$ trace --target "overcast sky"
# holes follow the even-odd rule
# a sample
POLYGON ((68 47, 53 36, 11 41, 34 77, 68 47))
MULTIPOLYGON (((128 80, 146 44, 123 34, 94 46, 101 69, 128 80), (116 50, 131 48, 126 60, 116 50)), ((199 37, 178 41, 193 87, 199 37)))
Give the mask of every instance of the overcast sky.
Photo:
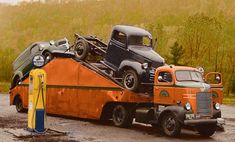
POLYGON ((20 0, 0 0, 0 3, 5 3, 14 4, 18 4, 16 3, 20 0))

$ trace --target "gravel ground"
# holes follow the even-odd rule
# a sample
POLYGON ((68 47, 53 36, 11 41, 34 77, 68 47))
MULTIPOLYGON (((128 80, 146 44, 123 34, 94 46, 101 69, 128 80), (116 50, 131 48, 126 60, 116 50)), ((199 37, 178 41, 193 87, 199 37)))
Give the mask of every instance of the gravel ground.
POLYGON ((17 113, 14 106, 9 106, 9 94, 1 94, 0 97, 0 141, 6 142, 19 141, 30 141, 34 142, 36 141, 40 142, 45 141, 51 142, 58 141, 65 142, 63 141, 82 142, 144 142, 154 142, 158 141, 165 142, 169 142, 176 141, 174 142, 189 141, 201 141, 208 142, 212 141, 235 142, 235 106, 231 106, 225 105, 222 106, 222 117, 226 120, 226 124, 224 127, 224 131, 219 131, 210 138, 202 138, 197 132, 188 130, 182 130, 182 134, 180 138, 171 138, 163 136, 158 130, 154 130, 150 125, 146 125, 134 123, 132 127, 127 129, 114 127, 111 122, 104 124, 100 124, 98 121, 73 118, 68 118, 52 116, 47 116, 47 120, 46 122, 47 128, 57 129, 56 130, 68 132, 67 136, 45 137, 45 136, 29 138, 19 139, 8 133, 6 131, 10 129, 27 128, 27 113, 17 113))

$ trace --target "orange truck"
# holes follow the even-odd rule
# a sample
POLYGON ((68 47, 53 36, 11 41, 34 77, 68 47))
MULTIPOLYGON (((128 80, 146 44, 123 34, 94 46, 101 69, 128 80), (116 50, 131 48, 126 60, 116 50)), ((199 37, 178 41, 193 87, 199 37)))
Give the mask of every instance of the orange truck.
MULTIPOLYGON (((153 90, 148 93, 138 93, 126 89, 99 69, 100 67, 94 64, 69 58, 56 58, 43 67, 47 74, 47 97, 46 109, 47 113, 75 117, 101 120, 103 121, 111 119, 116 127, 127 127, 131 125, 134 120, 141 123, 150 124, 154 127, 160 128, 168 136, 174 137, 180 135, 182 127, 187 126, 194 127, 203 136, 209 137, 215 133, 218 122, 221 117, 220 104, 222 104, 223 96, 222 92, 223 88, 220 73, 210 73, 204 77, 198 69, 189 67, 169 66, 168 65, 157 68, 155 72, 155 76, 153 90)), ((29 79, 27 78, 18 85, 10 90, 10 105, 16 105, 17 112, 24 112, 28 107, 28 93, 29 79)))

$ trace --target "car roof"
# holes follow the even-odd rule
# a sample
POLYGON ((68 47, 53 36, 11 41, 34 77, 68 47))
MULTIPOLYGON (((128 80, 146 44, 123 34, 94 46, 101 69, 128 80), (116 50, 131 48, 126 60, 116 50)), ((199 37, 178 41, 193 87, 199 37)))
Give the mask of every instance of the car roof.
POLYGON ((119 31, 126 34, 128 36, 136 35, 143 36, 148 36, 152 38, 152 35, 147 31, 141 28, 132 26, 122 25, 117 25, 113 27, 113 32, 114 30, 119 31))

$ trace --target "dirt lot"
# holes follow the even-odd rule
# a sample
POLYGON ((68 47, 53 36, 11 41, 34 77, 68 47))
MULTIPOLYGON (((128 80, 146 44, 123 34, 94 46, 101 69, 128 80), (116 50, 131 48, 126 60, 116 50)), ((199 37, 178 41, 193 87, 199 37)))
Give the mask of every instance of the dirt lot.
POLYGON ((226 121, 226 125, 224 127, 225 131, 219 131, 214 135, 210 138, 206 139, 199 136, 196 132, 187 130, 183 130, 180 138, 169 138, 162 135, 158 130, 154 130, 151 126, 147 125, 143 125, 136 123, 130 128, 127 129, 114 127, 111 122, 106 124, 101 124, 97 121, 80 119, 58 117, 52 116, 47 116, 47 128, 52 128, 57 130, 69 132, 66 136, 46 137, 45 136, 29 138, 19 139, 8 133, 6 131, 10 129, 23 128, 27 127, 27 113, 17 113, 14 106, 9 106, 9 96, 6 94, 1 94, 0 97, 0 141, 5 141, 9 142, 14 141, 58 141, 91 142, 154 142, 159 141, 164 142, 176 141, 174 142, 182 141, 218 141, 235 142, 235 106, 222 106, 222 114, 226 121))

